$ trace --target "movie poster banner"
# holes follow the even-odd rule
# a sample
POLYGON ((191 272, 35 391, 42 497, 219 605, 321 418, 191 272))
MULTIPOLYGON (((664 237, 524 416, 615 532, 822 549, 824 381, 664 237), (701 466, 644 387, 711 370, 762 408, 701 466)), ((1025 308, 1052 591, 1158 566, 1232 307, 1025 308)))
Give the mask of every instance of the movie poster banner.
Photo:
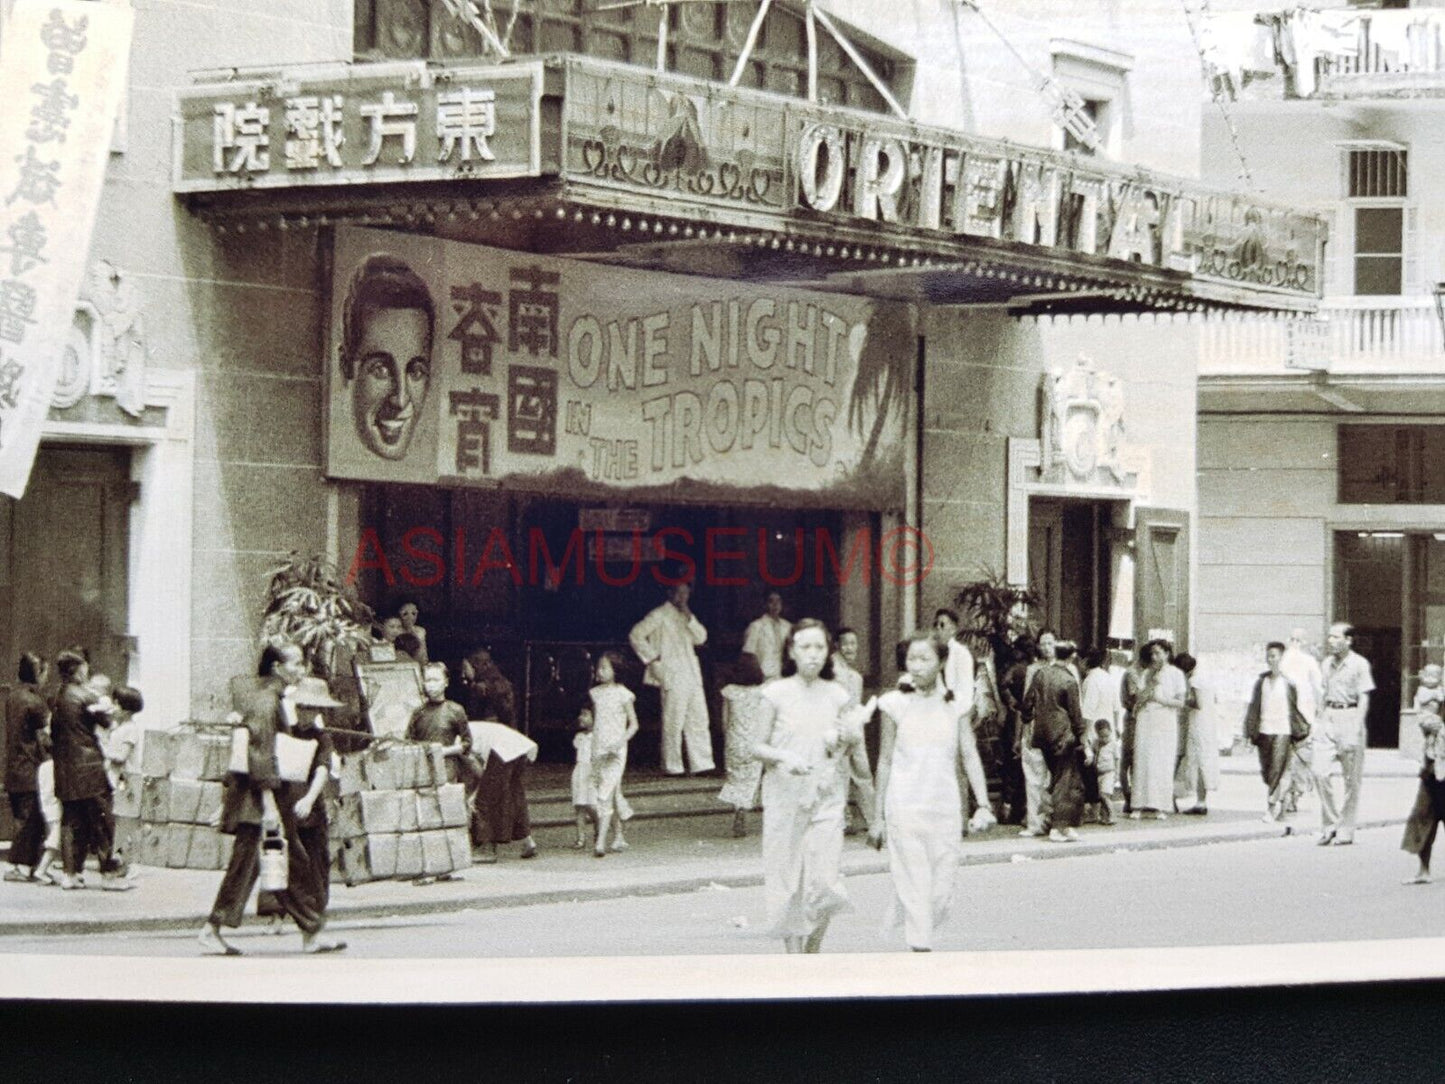
POLYGON ((496 485, 545 492, 691 498, 803 499, 842 507, 897 508, 903 503, 903 434, 916 348, 915 311, 900 303, 613 267, 382 231, 338 227, 335 240, 328 352, 327 472, 331 477, 390 482, 496 485))

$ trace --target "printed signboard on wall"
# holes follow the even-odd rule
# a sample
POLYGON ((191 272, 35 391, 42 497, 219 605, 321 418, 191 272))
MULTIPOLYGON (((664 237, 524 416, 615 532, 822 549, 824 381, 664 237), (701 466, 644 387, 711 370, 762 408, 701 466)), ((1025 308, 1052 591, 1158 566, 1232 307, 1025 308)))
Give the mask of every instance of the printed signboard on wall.
POLYGON ((804 494, 840 506, 893 508, 903 500, 902 439, 917 342, 913 310, 897 303, 610 267, 383 231, 343 228, 336 231, 328 356, 327 472, 331 477, 407 483, 478 484, 581 495, 621 490, 706 499, 745 492, 755 498, 804 494))
POLYGON ((230 189, 507 178, 537 175, 541 169, 539 117, 542 71, 540 63, 492 67, 461 67, 437 73, 419 62, 304 68, 273 76, 244 78, 179 91, 173 187, 179 193, 224 191, 230 189))

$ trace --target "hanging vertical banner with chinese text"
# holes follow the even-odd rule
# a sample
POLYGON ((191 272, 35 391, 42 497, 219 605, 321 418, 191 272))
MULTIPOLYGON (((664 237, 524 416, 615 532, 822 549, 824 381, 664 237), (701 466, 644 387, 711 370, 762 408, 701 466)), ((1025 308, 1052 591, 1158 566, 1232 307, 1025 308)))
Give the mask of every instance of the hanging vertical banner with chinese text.
POLYGON ((903 303, 600 265, 391 232, 339 227, 336 234, 328 374, 327 472, 332 477, 391 482, 493 485, 578 496, 621 490, 667 498, 811 500, 838 507, 895 508, 903 499, 902 438, 916 349, 913 309, 903 303))
POLYGON ((129 4, 79 0, 16 0, 0 41, 0 191, 0 491, 18 499, 24 493, 54 389, 65 338, 71 327, 108 159, 113 127, 124 85, 133 19, 129 4))

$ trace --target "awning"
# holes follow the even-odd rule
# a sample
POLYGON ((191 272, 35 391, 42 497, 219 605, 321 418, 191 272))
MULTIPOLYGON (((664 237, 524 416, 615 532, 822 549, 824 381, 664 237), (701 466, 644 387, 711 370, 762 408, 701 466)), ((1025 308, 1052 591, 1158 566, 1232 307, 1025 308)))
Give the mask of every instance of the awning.
POLYGON ((1319 294, 1325 226, 1320 218, 1186 180, 1097 160, 896 121, 890 118, 568 54, 485 67, 442 67, 420 62, 321 66, 270 72, 214 72, 178 95, 174 190, 220 230, 257 231, 349 222, 636 267, 948 304, 1005 304, 1018 313, 1160 311, 1218 308, 1312 311, 1319 294))

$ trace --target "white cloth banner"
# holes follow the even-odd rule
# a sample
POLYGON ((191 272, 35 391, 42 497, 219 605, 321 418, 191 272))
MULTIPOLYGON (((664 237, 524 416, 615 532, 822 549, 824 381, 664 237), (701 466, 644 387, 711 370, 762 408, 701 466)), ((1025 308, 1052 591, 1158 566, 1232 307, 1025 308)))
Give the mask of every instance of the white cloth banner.
POLYGON ((82 0, 17 0, 0 36, 0 174, 0 491, 18 499, 25 490, 59 372, 61 356, 72 323, 107 165, 112 133, 125 82, 133 20, 130 4, 82 0))

